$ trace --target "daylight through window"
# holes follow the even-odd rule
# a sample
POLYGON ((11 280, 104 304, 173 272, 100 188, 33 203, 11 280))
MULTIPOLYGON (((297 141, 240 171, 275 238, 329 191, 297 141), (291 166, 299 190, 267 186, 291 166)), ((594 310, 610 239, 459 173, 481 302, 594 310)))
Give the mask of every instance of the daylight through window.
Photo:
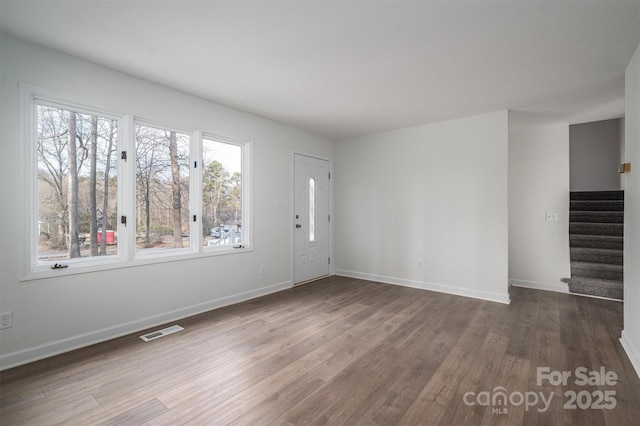
POLYGON ((116 120, 94 115, 84 114, 68 109, 38 104, 36 145, 37 159, 37 205, 38 235, 37 256, 40 261, 63 260, 84 257, 117 255, 117 239, 114 232, 117 221, 117 193, 118 189, 116 144, 118 129, 116 120))
POLYGON ((137 124, 135 128, 136 218, 136 249, 142 251, 189 247, 189 187, 190 139, 188 134, 137 124))
POLYGON ((123 267, 205 255, 214 255, 250 248, 250 235, 248 185, 251 143, 206 133, 197 129, 176 128, 142 118, 94 108, 43 89, 20 85, 23 104, 23 129, 24 187, 30 192, 23 197, 22 227, 24 237, 21 258, 22 279, 28 279, 123 267))
POLYGON ((242 213, 242 147, 204 137, 203 142, 202 200, 203 209, 202 222, 202 240, 204 246, 211 247, 238 244, 243 242, 242 213))

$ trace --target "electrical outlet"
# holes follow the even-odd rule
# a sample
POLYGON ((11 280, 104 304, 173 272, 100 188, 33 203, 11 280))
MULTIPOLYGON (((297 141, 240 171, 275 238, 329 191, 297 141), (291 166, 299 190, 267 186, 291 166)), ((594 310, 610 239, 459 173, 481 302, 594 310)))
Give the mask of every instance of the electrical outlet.
POLYGON ((0 329, 2 329, 11 328, 13 324, 12 317, 12 312, 8 312, 0 314, 0 329))
POLYGON ((266 272, 266 265, 262 264, 264 265, 261 265, 260 270, 260 274, 263 274, 263 276, 266 272))
POLYGON ((556 212, 547 212, 546 215, 546 221, 552 221, 557 222, 558 220, 558 213, 556 212))
POLYGON ((424 268, 424 264, 423 260, 417 260, 417 267, 418 269, 422 269, 424 268))

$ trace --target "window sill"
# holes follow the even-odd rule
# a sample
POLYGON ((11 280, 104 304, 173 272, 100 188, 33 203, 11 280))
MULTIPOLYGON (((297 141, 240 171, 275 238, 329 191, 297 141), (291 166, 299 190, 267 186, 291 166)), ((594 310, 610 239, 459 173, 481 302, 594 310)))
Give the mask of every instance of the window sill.
POLYGON ((186 253, 176 254, 175 251, 170 253, 149 253, 141 255, 130 261, 124 260, 119 257, 111 259, 106 259, 88 264, 84 262, 74 263, 62 263, 68 265, 68 268, 52 270, 49 265, 36 267, 24 275, 19 281, 24 282, 61 277, 80 274, 85 274, 111 270, 130 268, 170 262, 174 262, 229 255, 252 252, 254 248, 245 246, 240 248, 235 248, 231 247, 225 248, 206 249, 199 253, 190 252, 186 253))

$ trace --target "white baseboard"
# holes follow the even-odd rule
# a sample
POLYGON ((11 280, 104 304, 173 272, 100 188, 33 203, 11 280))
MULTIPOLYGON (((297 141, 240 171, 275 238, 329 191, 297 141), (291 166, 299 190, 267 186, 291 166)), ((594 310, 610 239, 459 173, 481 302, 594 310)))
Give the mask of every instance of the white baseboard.
POLYGON ((620 341, 623 347, 639 378, 640 376, 640 350, 637 348, 635 348, 627 336, 629 335, 623 329, 621 336, 620 341))
POLYGON ((514 280, 510 280, 510 285, 517 287, 521 287, 525 288, 541 290, 557 292, 562 293, 569 293, 568 284, 564 283, 552 284, 548 284, 528 281, 522 280, 514 280))
POLYGON ((510 298, 508 293, 497 293, 446 285, 406 279, 390 277, 339 269, 335 269, 335 274, 341 276, 379 282, 438 292, 467 297, 506 304, 510 304, 510 298))
POLYGON ((208 301, 160 314, 82 334, 51 342, 31 348, 0 355, 0 371, 91 345, 171 322, 194 315, 284 290, 292 287, 291 281, 287 281, 266 287, 208 301))

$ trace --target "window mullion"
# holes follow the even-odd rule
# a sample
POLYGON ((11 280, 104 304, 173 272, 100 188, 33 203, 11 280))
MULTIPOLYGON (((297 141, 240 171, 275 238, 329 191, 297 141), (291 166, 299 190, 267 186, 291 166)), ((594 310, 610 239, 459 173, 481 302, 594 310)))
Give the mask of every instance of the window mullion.
POLYGON ((202 131, 196 131, 191 135, 190 148, 191 171, 190 176, 190 201, 189 205, 190 211, 190 239, 191 245, 196 252, 200 253, 203 251, 202 234, 202 176, 203 162, 202 143, 203 135, 202 131), (196 220, 192 220, 195 214, 196 220))
POLYGON ((119 135, 118 145, 119 153, 119 168, 118 172, 122 177, 122 183, 121 188, 118 188, 118 225, 117 223, 120 254, 127 260, 131 261, 134 257, 136 240, 136 209, 135 188, 136 184, 135 165, 136 160, 135 139, 135 120, 133 115, 128 115, 123 117, 122 122, 122 131, 119 135), (122 159, 122 152, 126 153, 126 160, 122 159), (122 221, 122 217, 126 218, 126 224, 122 221))

